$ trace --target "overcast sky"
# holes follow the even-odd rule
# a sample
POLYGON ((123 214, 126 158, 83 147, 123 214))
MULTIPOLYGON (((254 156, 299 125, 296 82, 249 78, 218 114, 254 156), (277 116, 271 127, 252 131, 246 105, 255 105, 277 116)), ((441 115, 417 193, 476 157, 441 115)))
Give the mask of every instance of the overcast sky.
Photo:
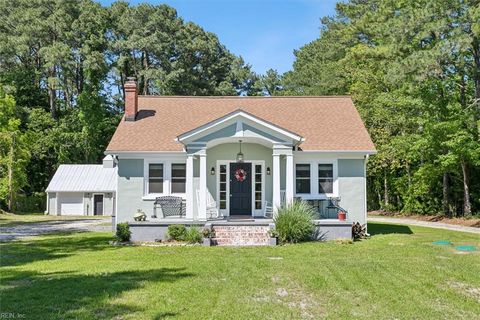
MULTIPOLYGON (((281 73, 290 70, 294 59, 293 51, 319 37, 320 17, 334 15, 335 4, 338 0, 199 0, 155 0, 143 1, 131 0, 131 4, 146 2, 156 4, 165 3, 177 9, 178 14, 185 20, 194 22, 206 30, 217 34, 221 42, 232 52, 237 55, 241 55, 247 63, 251 64, 255 72, 263 73, 270 68, 276 69, 281 73)), ((105 6, 115 1, 107 0, 99 0, 105 6)))

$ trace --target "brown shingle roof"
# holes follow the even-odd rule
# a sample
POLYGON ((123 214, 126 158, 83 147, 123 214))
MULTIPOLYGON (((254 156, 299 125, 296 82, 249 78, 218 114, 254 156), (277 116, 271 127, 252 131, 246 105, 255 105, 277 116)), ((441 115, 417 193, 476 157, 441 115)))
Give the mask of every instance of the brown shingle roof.
POLYGON ((306 139, 299 147, 303 150, 319 150, 324 151, 335 150, 342 151, 349 150, 374 151, 375 148, 350 97, 340 96, 316 97, 195 97, 161 96, 139 96, 139 111, 136 122, 121 121, 107 148, 107 152, 122 151, 183 151, 183 145, 174 139, 179 135, 234 111, 240 109, 302 136, 306 139))

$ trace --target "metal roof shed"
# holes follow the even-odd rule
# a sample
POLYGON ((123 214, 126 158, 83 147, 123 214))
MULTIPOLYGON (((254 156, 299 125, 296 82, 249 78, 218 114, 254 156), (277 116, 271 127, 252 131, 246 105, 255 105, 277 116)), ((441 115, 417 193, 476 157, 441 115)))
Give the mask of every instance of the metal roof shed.
POLYGON ((115 199, 117 180, 117 167, 110 168, 103 165, 60 165, 46 190, 47 196, 47 208, 46 213, 53 215, 114 215, 115 211, 115 199))

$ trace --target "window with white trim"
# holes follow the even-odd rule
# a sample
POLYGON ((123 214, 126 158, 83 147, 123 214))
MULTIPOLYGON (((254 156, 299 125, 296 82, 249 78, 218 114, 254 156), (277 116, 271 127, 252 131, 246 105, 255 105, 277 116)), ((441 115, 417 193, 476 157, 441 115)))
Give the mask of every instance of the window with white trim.
POLYGON ((171 193, 185 193, 186 187, 186 164, 184 163, 172 163, 171 168, 171 193))
POLYGON ((308 194, 311 192, 310 181, 310 164, 296 164, 296 193, 299 194, 308 194))
POLYGON ((255 165, 255 177, 254 181, 255 191, 255 209, 257 210, 262 209, 262 166, 260 165, 255 165))
POLYGON ((333 164, 318 164, 318 189, 320 194, 324 194, 333 193, 333 164))
POLYGON ((219 194, 220 200, 219 198, 220 209, 223 209, 222 210, 227 208, 227 166, 223 164, 218 167, 220 167, 219 184, 219 194))
POLYGON ((159 194, 163 193, 164 170, 164 168, 163 164, 159 163, 150 163, 148 169, 149 176, 148 177, 148 193, 151 194, 159 194))

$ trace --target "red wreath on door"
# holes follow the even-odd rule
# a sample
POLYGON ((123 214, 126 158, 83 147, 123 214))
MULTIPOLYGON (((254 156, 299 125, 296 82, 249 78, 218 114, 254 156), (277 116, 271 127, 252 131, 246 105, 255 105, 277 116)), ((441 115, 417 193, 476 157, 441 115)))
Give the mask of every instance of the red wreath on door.
POLYGON ((243 169, 237 169, 235 172, 235 177, 238 182, 243 182, 246 178, 247 174, 245 170, 243 169))

